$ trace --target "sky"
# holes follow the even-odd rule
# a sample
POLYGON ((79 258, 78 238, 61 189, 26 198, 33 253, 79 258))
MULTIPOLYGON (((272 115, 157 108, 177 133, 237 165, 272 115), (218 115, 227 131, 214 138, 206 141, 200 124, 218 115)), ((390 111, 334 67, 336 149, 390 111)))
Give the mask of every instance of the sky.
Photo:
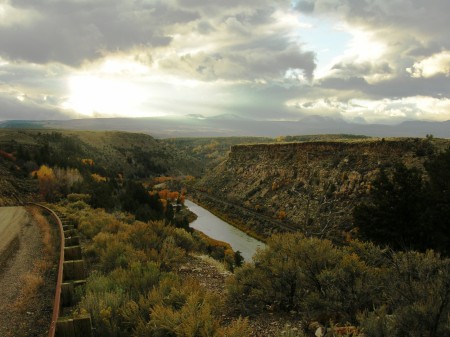
POLYGON ((225 115, 253 120, 296 121, 312 114, 359 123, 380 123, 393 124, 408 120, 450 121, 450 0, 159 0, 0 0, 0 120, 21 119, 43 120, 100 117, 134 117, 203 118, 225 115))

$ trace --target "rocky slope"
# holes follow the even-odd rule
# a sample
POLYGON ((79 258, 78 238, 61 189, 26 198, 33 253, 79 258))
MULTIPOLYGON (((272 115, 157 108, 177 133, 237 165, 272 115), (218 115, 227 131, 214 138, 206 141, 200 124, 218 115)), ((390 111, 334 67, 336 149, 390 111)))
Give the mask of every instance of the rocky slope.
POLYGON ((8 206, 21 204, 26 201, 30 201, 34 199, 37 192, 37 182, 29 179, 14 175, 17 170, 14 164, 0 157, 0 206, 8 206))
POLYGON ((424 139, 403 139, 377 140, 372 139, 349 142, 316 142, 248 145, 233 146, 228 158, 205 176, 197 185, 196 197, 208 207, 227 217, 231 221, 236 223, 266 237, 274 232, 285 230, 302 230, 308 235, 346 239, 352 228, 352 211, 355 205, 365 197, 371 188, 371 183, 382 167, 388 171, 397 163, 401 162, 409 166, 423 167, 423 163, 431 152, 432 148, 448 146, 449 141, 424 139))

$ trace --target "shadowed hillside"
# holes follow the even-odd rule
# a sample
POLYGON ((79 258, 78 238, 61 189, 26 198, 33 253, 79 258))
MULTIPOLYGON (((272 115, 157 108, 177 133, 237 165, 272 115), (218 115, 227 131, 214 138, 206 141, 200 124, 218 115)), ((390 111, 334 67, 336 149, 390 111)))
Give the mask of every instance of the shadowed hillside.
POLYGON ((25 160, 29 159, 37 164, 43 163, 65 167, 67 166, 76 167, 80 166, 82 159, 92 159, 97 166, 105 168, 109 172, 116 174, 120 173, 132 177, 146 177, 167 174, 179 175, 184 174, 199 175, 203 170, 200 162, 169 145, 148 135, 143 134, 119 132, 113 131, 109 132, 53 130, 36 130, 6 129, 0 131, 0 147, 7 152, 18 152, 25 160))
POLYGON ((327 142, 313 142, 245 145, 233 146, 227 159, 206 175, 197 185, 199 199, 210 207, 228 215, 232 221, 263 236, 285 229, 300 230, 309 235, 317 235, 323 237, 341 237, 343 231, 350 231, 352 227, 352 212, 355 205, 366 198, 371 189, 372 183, 380 169, 391 170, 398 163, 403 163, 409 167, 417 167, 423 169, 423 163, 434 150, 434 146, 440 147, 449 142, 442 140, 420 139, 406 139, 376 140, 372 139, 363 141, 327 142))

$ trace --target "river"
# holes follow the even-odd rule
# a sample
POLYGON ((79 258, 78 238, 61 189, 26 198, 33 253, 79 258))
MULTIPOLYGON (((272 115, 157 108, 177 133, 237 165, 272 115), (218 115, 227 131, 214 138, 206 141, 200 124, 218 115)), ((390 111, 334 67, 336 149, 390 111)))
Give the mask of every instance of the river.
POLYGON ((210 212, 200 206, 189 200, 185 200, 185 204, 192 212, 196 214, 198 218, 190 224, 190 227, 200 231, 212 238, 218 240, 229 243, 234 251, 239 251, 245 260, 245 261, 250 262, 252 257, 258 248, 263 248, 266 244, 251 237, 245 233, 222 220, 210 212))

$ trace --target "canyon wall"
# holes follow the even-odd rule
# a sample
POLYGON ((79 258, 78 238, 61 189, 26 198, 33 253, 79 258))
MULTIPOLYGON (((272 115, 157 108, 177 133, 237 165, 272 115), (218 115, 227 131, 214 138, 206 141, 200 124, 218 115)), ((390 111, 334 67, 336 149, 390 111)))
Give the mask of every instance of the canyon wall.
POLYGON ((225 216, 231 221, 260 235, 266 237, 275 232, 287 230, 299 230, 308 235, 316 235, 322 237, 339 237, 351 235, 353 230, 352 213, 354 206, 367 197, 374 179, 382 167, 389 172, 398 163, 403 163, 409 167, 415 166, 423 169, 423 163, 436 147, 430 139, 406 139, 372 140, 349 142, 316 142, 269 144, 243 145, 233 146, 227 159, 204 177, 197 185, 197 198, 209 208, 225 216))

